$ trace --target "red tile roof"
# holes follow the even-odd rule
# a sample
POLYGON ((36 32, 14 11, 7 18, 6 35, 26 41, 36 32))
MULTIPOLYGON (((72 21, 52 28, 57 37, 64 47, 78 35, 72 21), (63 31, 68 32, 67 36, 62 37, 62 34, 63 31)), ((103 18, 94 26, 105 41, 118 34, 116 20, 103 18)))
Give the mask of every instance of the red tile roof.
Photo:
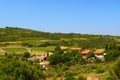
POLYGON ((94 54, 101 55, 104 51, 104 49, 99 49, 95 51, 94 50, 94 54))
POLYGON ((86 55, 88 54, 92 51, 90 50, 85 50, 81 52, 83 53, 81 54, 86 55))

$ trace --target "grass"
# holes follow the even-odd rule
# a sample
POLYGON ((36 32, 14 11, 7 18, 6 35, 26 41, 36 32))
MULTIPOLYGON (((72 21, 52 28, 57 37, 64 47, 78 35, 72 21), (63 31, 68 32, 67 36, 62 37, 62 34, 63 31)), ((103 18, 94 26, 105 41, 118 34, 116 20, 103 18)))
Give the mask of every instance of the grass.
POLYGON ((27 49, 25 48, 2 48, 5 52, 10 53, 14 53, 12 52, 16 53, 20 53, 27 52, 27 49))
POLYGON ((42 52, 49 51, 53 51, 55 48, 55 46, 50 46, 46 47, 42 47, 32 48, 33 51, 38 51, 42 52))
POLYGON ((59 67, 53 68, 55 67, 49 68, 49 69, 45 71, 45 73, 47 77, 47 79, 45 80, 48 80, 53 77, 53 75, 57 78, 61 78, 59 77, 65 78, 63 77, 67 74, 65 73, 69 73, 73 74, 74 77, 77 78, 81 75, 87 78, 89 77, 94 78, 99 78, 99 80, 105 80, 106 77, 109 76, 109 71, 111 68, 111 63, 113 62, 108 63, 104 62, 102 63, 89 63, 85 65, 83 65, 77 64, 72 66, 68 66, 69 69, 65 71, 63 71, 61 67, 59 67), (96 73, 97 69, 103 69, 104 71, 105 72, 96 73))
POLYGON ((25 40, 20 41, 23 43, 42 43, 50 41, 53 41, 51 40, 38 38, 33 38, 35 39, 25 40))
POLYGON ((24 40, 20 42, 27 43, 38 43, 40 41, 38 39, 35 39, 31 40, 24 40))
POLYGON ((32 54, 40 55, 44 52, 49 51, 54 51, 55 47, 56 46, 49 46, 47 47, 41 47, 31 48, 32 52, 32 54))

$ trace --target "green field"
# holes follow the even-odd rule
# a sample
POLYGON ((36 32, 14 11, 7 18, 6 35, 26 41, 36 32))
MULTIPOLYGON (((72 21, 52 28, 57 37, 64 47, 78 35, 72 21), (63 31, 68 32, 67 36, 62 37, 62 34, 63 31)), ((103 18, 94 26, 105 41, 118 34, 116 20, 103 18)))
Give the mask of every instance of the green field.
POLYGON ((42 52, 49 51, 53 51, 55 48, 55 46, 50 46, 46 47, 42 47, 32 48, 33 51, 38 51, 42 52))
POLYGON ((5 52, 10 53, 20 53, 27 52, 27 49, 25 48, 2 48, 5 52))

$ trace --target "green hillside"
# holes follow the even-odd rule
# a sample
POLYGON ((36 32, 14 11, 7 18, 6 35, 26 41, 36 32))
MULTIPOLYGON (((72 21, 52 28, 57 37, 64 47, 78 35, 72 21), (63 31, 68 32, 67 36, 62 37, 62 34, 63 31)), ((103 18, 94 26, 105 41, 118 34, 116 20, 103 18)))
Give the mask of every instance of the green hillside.
POLYGON ((0 41, 14 41, 26 39, 40 38, 47 39, 52 39, 52 40, 56 39, 60 39, 64 38, 69 39, 70 38, 71 39, 75 38, 73 39, 77 39, 86 40, 86 38, 89 39, 87 38, 92 38, 107 37, 114 37, 116 36, 104 35, 96 35, 84 34, 70 33, 55 33, 43 32, 29 29, 25 29, 16 27, 6 27, 4 28, 0 28, 0 41))
MULTIPOLYGON (((59 45, 70 46, 74 46, 86 48, 97 48, 95 47, 101 48, 106 47, 104 46, 115 42, 119 40, 119 37, 115 36, 103 35, 93 35, 83 34, 69 33, 65 34, 67 33, 53 33, 45 32, 37 31, 29 29, 26 29, 14 27, 6 27, 4 28, 0 28, 0 42, 12 42, 18 41, 22 42, 23 47, 24 46, 27 45, 31 47, 31 46, 33 47, 37 47, 35 46, 39 47, 42 46, 40 47, 54 46, 59 45)), ((0 44, 2 45, 4 43, 0 44)))
POLYGON ((38 31, 27 29, 20 28, 14 27, 6 27, 4 28, 0 28, 0 41, 5 41, 3 42, 8 41, 16 41, 20 40, 33 39, 38 38, 42 39, 46 39, 57 40, 65 38, 67 39, 71 38, 69 39, 74 39, 72 38, 77 39, 86 40, 86 38, 89 39, 87 38, 92 38, 107 37, 114 37, 112 36, 107 36, 99 35, 95 35, 81 34, 69 33, 67 34, 63 33, 65 34, 61 33, 54 33, 44 32, 38 31))
POLYGON ((41 38, 46 38, 46 35, 50 33, 46 33, 38 31, 27 29, 17 28, 11 27, 7 27, 5 28, 0 28, 0 41, 5 41, 3 42, 8 41, 16 41, 28 39, 41 38))

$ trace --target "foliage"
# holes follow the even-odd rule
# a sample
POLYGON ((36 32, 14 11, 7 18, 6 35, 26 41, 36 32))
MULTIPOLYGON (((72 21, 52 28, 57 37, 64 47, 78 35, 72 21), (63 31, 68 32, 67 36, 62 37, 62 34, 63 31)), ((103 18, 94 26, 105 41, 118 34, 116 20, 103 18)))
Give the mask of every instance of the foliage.
MULTIPOLYGON (((48 57, 47 58, 48 62, 49 60, 53 69, 53 66, 57 66, 58 67, 52 70, 51 67, 44 71, 47 75, 47 71, 49 71, 52 78, 53 76, 53 72, 55 75, 55 77, 64 76, 68 71, 68 73, 77 74, 83 73, 84 74, 94 72, 96 71, 96 73, 103 73, 105 70, 102 68, 96 68, 96 66, 91 66, 92 63, 91 63, 84 65, 80 65, 86 63, 86 59, 83 59, 82 54, 79 52, 78 51, 60 50, 60 45, 63 45, 69 47, 73 46, 76 47, 81 47, 86 49, 101 48, 106 48, 107 52, 106 50, 107 55, 105 57, 106 60, 109 61, 115 60, 119 55, 120 54, 119 49, 120 51, 120 47, 118 44, 115 40, 116 36, 98 35, 79 34, 71 33, 67 34, 59 33, 49 33, 38 31, 13 27, 8 27, 4 28, 0 28, 0 46, 4 47, 12 44, 12 45, 14 44, 9 42, 13 41, 14 43, 15 41, 19 41, 21 43, 16 42, 15 44, 16 45, 21 45, 24 47, 29 47, 34 51, 54 51, 54 54, 48 57), (56 49, 55 47, 56 45, 56 49)), ((1 48, 6 51, 6 56, 0 58, 0 79, 5 80, 38 80, 45 79, 44 76, 41 66, 37 65, 38 64, 33 64, 27 61, 27 57, 31 56, 30 55, 29 53, 25 53, 22 55, 13 54, 9 54, 9 53, 18 52, 22 53, 27 51, 27 49, 26 48, 22 49, 10 48, 1 48), (24 59, 23 60, 23 55, 26 58, 24 59)), ((65 78, 67 80, 76 80, 73 75, 69 75, 65 76, 65 78)), ((84 76, 79 76, 78 80, 87 80, 82 77, 84 76)), ((88 58, 94 57, 94 55, 89 53, 88 58)), ((101 64, 104 66, 107 66, 106 70, 108 68, 108 64, 101 64)), ((96 58, 96 62, 99 62, 98 58, 97 60, 96 58)), ((111 80, 111 77, 109 77, 108 80, 111 80)), ((112 73, 113 73, 117 70, 114 71, 113 69, 112 73)), ((94 64, 97 65, 99 64, 94 64)))
POLYGON ((94 53, 90 53, 87 55, 87 59, 91 58, 95 58, 95 54, 94 53))
POLYGON ((42 67, 40 65, 34 64, 35 65, 28 63, 30 62, 26 61, 20 60, 15 57, 10 57, 12 58, 5 57, 5 58, 1 60, 0 65, 0 76, 1 74, 0 79, 3 80, 44 80, 45 79, 44 75, 42 71, 42 67))
POLYGON ((62 60, 62 55, 60 55, 60 51, 57 53, 55 53, 47 58, 47 59, 51 64, 55 65, 62 62, 61 58, 62 60))
POLYGON ((50 56, 46 59, 53 65, 55 65, 62 62, 61 60, 62 58, 63 57, 57 54, 54 54, 50 56))
POLYGON ((56 44, 57 43, 48 41, 43 43, 42 43, 37 46, 39 47, 43 47, 52 46, 56 46, 56 44))
POLYGON ((65 71, 69 70, 69 67, 65 66, 63 66, 62 69, 62 71, 65 71))
POLYGON ((21 53, 26 52, 28 50, 25 48, 1 48, 4 50, 8 53, 14 53, 12 52, 21 53))
POLYGON ((66 73, 65 80, 76 80, 78 79, 74 78, 74 76, 70 73, 68 73, 67 75, 66 73))
POLYGON ((112 76, 108 76, 104 79, 107 80, 114 80, 112 76))
POLYGON ((59 48, 61 47, 57 45, 55 48, 55 51, 60 50, 62 50, 59 48))
POLYGON ((23 55, 23 57, 28 58, 30 57, 30 53, 28 52, 24 52, 23 55))
POLYGON ((56 46, 50 46, 46 47, 40 47, 30 48, 34 51, 39 51, 43 52, 50 51, 54 51, 55 47, 56 46))
POLYGON ((78 80, 88 80, 86 78, 80 75, 78 78, 78 80))
POLYGON ((96 73, 103 73, 104 71, 104 69, 99 67, 99 68, 96 69, 96 73))
POLYGON ((118 59, 116 63, 113 67, 111 71, 110 70, 110 74, 112 78, 112 80, 120 80, 120 59, 118 59))
POLYGON ((108 50, 116 50, 117 48, 117 46, 115 42, 114 42, 110 44, 105 46, 105 49, 108 50))
POLYGON ((107 54, 105 56, 105 60, 108 61, 114 61, 116 59, 118 59, 116 58, 120 56, 120 51, 118 50, 111 50, 107 51, 107 54))
MULTIPOLYGON (((24 29, 15 27, 9 27, 5 28, 0 28, 0 41, 3 42, 15 41, 19 41, 23 42, 22 45, 23 46, 34 47, 38 46, 36 47, 40 47, 53 46, 58 45, 73 46, 77 46, 85 48, 96 48, 94 47, 101 48, 101 47, 104 48, 106 44, 107 45, 108 45, 115 42, 114 37, 115 36, 99 35, 94 35, 82 34, 68 33, 70 34, 56 33, 52 33, 37 31, 28 29, 24 29), (39 40, 52 40, 55 42, 48 41, 41 43, 39 43, 39 40), (34 42, 32 45, 31 42, 25 42, 23 41, 27 41, 25 40, 36 42, 34 41, 38 42, 34 45, 34 42), (62 39, 64 40, 61 40, 62 39), (65 40, 66 39, 68 40, 65 40)), ((3 45, 2 43, 1 45, 3 45)))
POLYGON ((55 65, 61 63, 66 63, 67 65, 68 61, 70 65, 70 63, 73 64, 71 63, 78 64, 76 63, 83 64, 85 63, 85 61, 82 57, 82 54, 80 52, 76 51, 70 51, 64 52, 64 50, 57 50, 54 54, 48 57, 47 60, 50 61, 51 64, 55 65))
POLYGON ((61 42, 60 40, 60 45, 69 46, 73 46, 74 44, 68 41, 62 40, 61 42))
POLYGON ((67 80, 78 80, 76 79, 72 76, 68 76, 64 79, 67 80))

